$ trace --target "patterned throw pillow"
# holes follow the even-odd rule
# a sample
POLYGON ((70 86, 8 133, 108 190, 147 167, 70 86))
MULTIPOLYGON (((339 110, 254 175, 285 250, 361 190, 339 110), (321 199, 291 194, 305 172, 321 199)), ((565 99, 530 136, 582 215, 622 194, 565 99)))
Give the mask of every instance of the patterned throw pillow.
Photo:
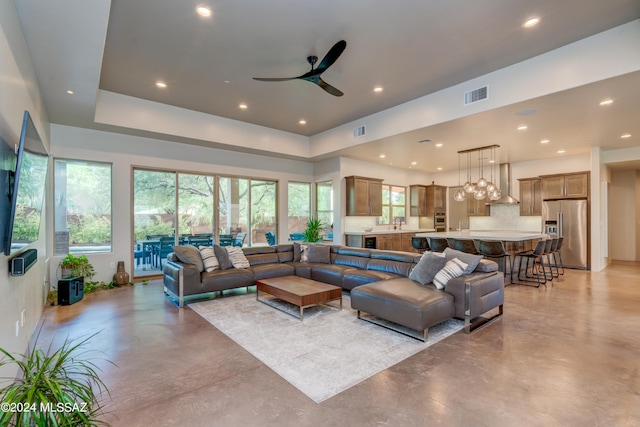
POLYGON ((306 244, 300 244, 300 262, 304 262, 304 263, 308 262, 308 245, 306 244))
POLYGON ((220 268, 219 263, 214 251, 213 247, 201 246, 200 251, 205 271, 210 272, 216 270, 220 268))
POLYGON ((467 265, 458 258, 453 259, 448 261, 442 269, 436 275, 433 280, 433 284, 440 290, 444 289, 445 286, 449 280, 463 275, 467 265))
POLYGON ((240 247, 226 246, 226 249, 230 260, 234 268, 242 269, 250 267, 250 264, 241 248, 240 247))

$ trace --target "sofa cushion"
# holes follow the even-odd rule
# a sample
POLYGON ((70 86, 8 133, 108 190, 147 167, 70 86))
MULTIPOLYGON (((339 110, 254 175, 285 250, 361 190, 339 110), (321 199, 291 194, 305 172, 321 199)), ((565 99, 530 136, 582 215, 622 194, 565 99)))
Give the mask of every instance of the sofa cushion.
POLYGON ((473 272, 482 258, 482 255, 476 255, 467 253, 449 248, 446 248, 444 252, 448 261, 457 258, 467 265, 465 269, 464 274, 469 274, 473 272))
POLYGON ((286 264, 277 263, 275 264, 267 264, 253 265, 249 268, 253 271, 255 280, 293 275, 295 274, 295 269, 292 265, 286 264))
POLYGON ((310 244, 307 248, 308 254, 307 258, 307 262, 330 264, 330 247, 326 245, 310 244))
POLYGON ((202 286, 202 292, 210 292, 219 291, 241 287, 246 287, 254 284, 254 273, 249 269, 240 269, 230 268, 223 270, 218 270, 210 272, 205 272, 201 274, 202 286))
POLYGON ((311 270, 311 279, 314 280, 342 287, 343 283, 343 275, 347 272, 354 272, 359 271, 352 267, 332 264, 313 264, 313 268, 311 270))
POLYGON ((433 280, 433 284, 440 290, 444 289, 448 281, 454 278, 458 277, 463 276, 465 269, 469 266, 457 258, 447 261, 445 265, 435 276, 433 280))
POLYGON ((176 255, 180 261, 186 264, 192 264, 196 266, 200 272, 204 271, 204 266, 201 255, 199 249, 192 245, 177 245, 173 246, 173 250, 176 255))
POLYGON ((293 250, 294 254, 293 261, 296 262, 301 262, 301 251, 302 253, 301 244, 298 242, 294 242, 293 245, 293 250))
POLYGON ((347 290, 351 290, 355 287, 374 282, 404 277, 397 274, 387 272, 368 270, 357 270, 352 272, 345 272, 343 276, 343 283, 342 287, 347 290))
POLYGON ((486 259, 482 259, 478 264, 478 265, 474 271, 477 272, 492 272, 500 270, 498 265, 495 261, 486 259))
POLYGON ((426 285, 433 282, 433 280, 436 275, 445 265, 447 261, 446 257, 443 253, 429 252, 425 252, 418 263, 410 273, 409 278, 423 285, 426 285))
POLYGON ((230 260, 234 268, 241 269, 245 269, 250 267, 250 264, 245 255, 242 249, 243 248, 231 246, 226 246, 225 248, 228 254, 230 260))
POLYGON ((224 270, 229 269, 234 267, 225 248, 218 245, 214 245, 214 252, 219 263, 220 269, 224 270))
POLYGON ((200 249, 201 256, 205 271, 210 272, 216 270, 220 268, 219 263, 215 254, 213 247, 203 246, 200 249))

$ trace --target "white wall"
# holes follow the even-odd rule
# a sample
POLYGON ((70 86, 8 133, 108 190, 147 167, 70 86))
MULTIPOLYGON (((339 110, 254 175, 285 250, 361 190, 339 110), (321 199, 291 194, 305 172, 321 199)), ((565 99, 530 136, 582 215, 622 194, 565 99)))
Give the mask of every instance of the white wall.
MULTIPOLYGON (((56 157, 92 161, 108 162, 112 164, 113 194, 112 206, 113 214, 113 252, 109 253, 87 255, 97 272, 95 280, 109 282, 116 270, 110 268, 111 262, 124 261, 126 270, 131 273, 132 252, 131 191, 132 168, 135 166, 213 174, 231 175, 255 178, 274 179, 279 182, 278 205, 280 218, 287 217, 287 189, 289 181, 306 182, 314 182, 314 164, 307 162, 283 159, 183 144, 166 141, 59 125, 51 125, 52 155, 56 157)), ((288 234, 286 221, 280 221, 278 237, 280 242, 286 242, 288 234)), ((50 269, 54 278, 60 256, 53 256, 50 269)), ((53 255, 53 241, 48 248, 53 255)))
MULTIPOLYGON (((41 99, 29 53, 12 0, 0 0, 0 133, 3 139, 12 144, 18 143, 24 111, 28 109, 47 148, 49 144, 48 127, 48 118, 41 99)), ((44 282, 46 257, 45 248, 45 228, 42 224, 39 241, 29 246, 38 250, 38 262, 22 277, 9 277, 8 266, 9 257, 0 254, 0 346, 11 353, 21 353, 25 351, 42 312, 45 294, 44 282), (20 328, 16 338, 16 321, 20 321, 23 309, 26 315, 25 323, 20 328)), ((13 377, 17 371, 11 366, 0 368, 0 377, 13 377)))

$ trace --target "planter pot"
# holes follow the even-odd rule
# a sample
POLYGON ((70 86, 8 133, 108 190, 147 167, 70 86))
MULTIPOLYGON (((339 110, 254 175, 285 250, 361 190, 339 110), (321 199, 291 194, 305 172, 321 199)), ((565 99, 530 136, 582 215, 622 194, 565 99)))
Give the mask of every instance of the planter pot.
POLYGON ((61 270, 61 274, 62 278, 68 278, 72 277, 74 268, 68 268, 62 267, 61 270))

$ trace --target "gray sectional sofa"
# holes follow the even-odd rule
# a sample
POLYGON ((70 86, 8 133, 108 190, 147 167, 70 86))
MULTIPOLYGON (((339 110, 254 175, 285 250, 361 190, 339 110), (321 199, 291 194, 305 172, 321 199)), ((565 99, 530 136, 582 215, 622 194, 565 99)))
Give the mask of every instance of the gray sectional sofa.
POLYGON ((255 285, 256 280, 291 275, 303 277, 338 286, 350 292, 352 308, 358 310, 358 317, 389 327, 388 322, 377 322, 381 319, 398 324, 417 332, 417 338, 426 340, 428 328, 452 317, 465 320, 465 331, 469 332, 481 325, 502 315, 504 298, 504 278, 495 262, 482 259, 473 272, 449 280, 443 290, 439 290, 432 284, 422 285, 408 278, 422 256, 417 254, 331 245, 326 257, 305 262, 299 261, 293 243, 275 246, 242 248, 250 268, 231 268, 208 272, 199 270, 196 265, 180 262, 175 254, 169 255, 163 269, 165 293, 182 308, 184 304, 184 297, 255 285), (491 311, 498 312, 488 319, 481 316, 491 311))

